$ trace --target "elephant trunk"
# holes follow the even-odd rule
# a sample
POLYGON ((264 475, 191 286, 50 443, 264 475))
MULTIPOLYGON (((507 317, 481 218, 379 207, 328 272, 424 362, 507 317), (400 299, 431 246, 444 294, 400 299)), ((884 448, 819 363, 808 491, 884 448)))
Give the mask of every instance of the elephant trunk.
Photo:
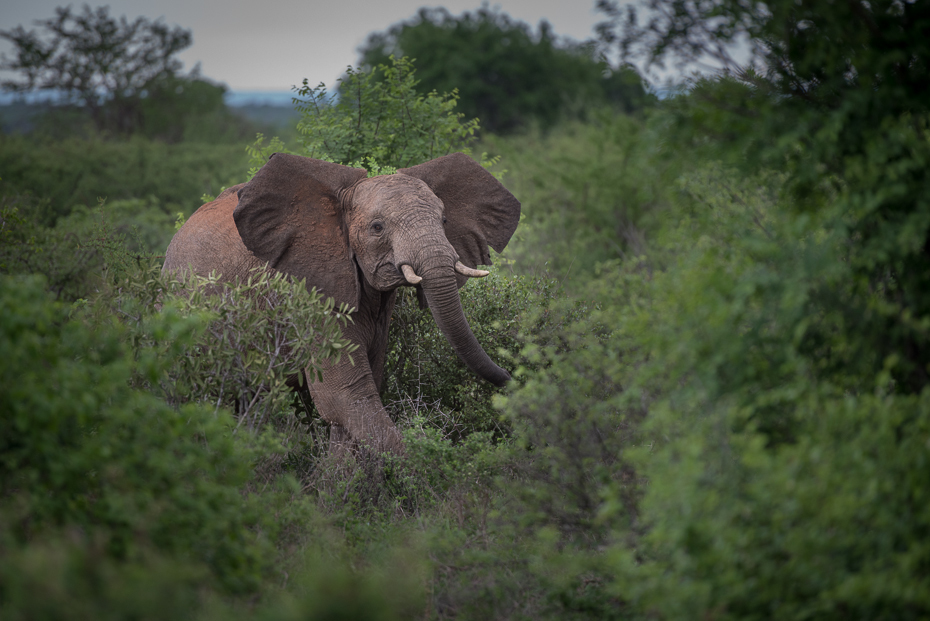
POLYGON ((458 356, 474 373, 497 386, 504 386, 511 378, 509 373, 494 363, 480 345, 470 328, 463 312, 453 267, 449 266, 440 270, 430 270, 423 274, 422 288, 435 321, 458 356))

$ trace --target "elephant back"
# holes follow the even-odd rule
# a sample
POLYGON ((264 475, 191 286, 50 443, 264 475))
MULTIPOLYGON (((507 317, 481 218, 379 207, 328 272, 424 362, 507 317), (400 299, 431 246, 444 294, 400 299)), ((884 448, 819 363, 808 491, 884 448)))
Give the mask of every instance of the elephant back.
POLYGON ((249 271, 262 264, 244 245, 234 222, 233 213, 238 203, 238 191, 246 184, 241 184, 224 190, 215 200, 200 207, 175 234, 167 249, 163 273, 173 272, 178 273, 189 270, 204 277, 214 271, 222 275, 224 280, 230 280, 238 276, 246 276, 249 271))

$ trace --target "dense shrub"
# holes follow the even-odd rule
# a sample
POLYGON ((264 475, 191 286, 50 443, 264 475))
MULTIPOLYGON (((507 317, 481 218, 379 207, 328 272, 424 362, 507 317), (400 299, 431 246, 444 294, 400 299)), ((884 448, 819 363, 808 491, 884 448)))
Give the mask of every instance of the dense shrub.
POLYGON ((392 167, 396 169, 415 165, 452 152, 465 150, 478 127, 478 121, 474 119, 463 121, 463 114, 454 111, 458 99, 455 92, 439 94, 434 91, 424 96, 417 92, 413 61, 407 58, 391 59, 391 65, 381 64, 374 70, 363 71, 350 68, 340 82, 340 97, 329 96, 324 84, 312 89, 305 79, 297 94, 302 118, 298 125, 304 155, 348 165, 392 167))
MULTIPOLYGON (((463 367, 429 312, 420 308, 414 290, 400 289, 392 320, 382 399, 402 418, 418 415, 435 416, 437 424, 449 438, 456 439, 476 431, 494 432, 498 437, 507 431, 492 403, 492 396, 501 391, 470 373, 463 367)), ((494 355, 515 363, 521 348, 520 333, 523 329, 539 332, 556 329, 548 314, 548 306, 562 295, 559 283, 543 275, 535 278, 511 274, 504 258, 499 258, 505 267, 493 268, 489 277, 469 282, 460 292, 467 321, 484 349, 494 355)))
POLYGON ((653 236, 662 225, 670 187, 681 168, 678 158, 663 149, 663 128, 668 119, 663 114, 651 113, 647 120, 605 113, 593 117, 587 124, 575 123, 562 125, 545 135, 534 133, 507 139, 487 138, 481 146, 498 154, 511 166, 505 183, 521 199, 524 215, 508 253, 515 261, 514 270, 526 274, 548 272, 561 279, 568 289, 577 292, 577 286, 594 276, 597 265, 608 261, 635 260, 646 251, 653 236))
POLYGON ((51 226, 79 205, 93 209, 103 197, 109 201, 124 200, 146 200, 158 205, 159 211, 189 215, 201 204, 200 197, 205 193, 218 194, 221 188, 241 182, 249 159, 241 146, 222 144, 184 143, 170 145, 138 138, 122 142, 71 139, 52 142, 37 141, 18 136, 0 136, 0 168, 3 172, 3 195, 30 195, 36 198, 40 224, 51 226))
MULTIPOLYGON (((439 94, 431 91, 425 97, 416 91, 415 71, 412 59, 391 57, 390 65, 384 64, 368 70, 348 68, 346 75, 339 80, 341 96, 330 94, 324 83, 312 88, 306 79, 297 91, 296 108, 302 117, 296 126, 301 149, 289 152, 281 140, 274 136, 266 146, 262 133, 247 149, 251 157, 249 175, 253 176, 274 152, 288 152, 369 170, 369 176, 394 173, 398 168, 411 166, 454 152, 470 153, 470 145, 479 126, 477 119, 464 120, 463 115, 454 111, 458 97, 455 92, 439 94)), ((483 153, 480 162, 488 168, 498 160, 488 160, 483 153)))
POLYGON ((860 304, 845 230, 835 228, 833 205, 825 203, 820 213, 798 214, 782 192, 786 176, 767 172, 747 178, 714 164, 681 176, 666 208, 671 222, 657 233, 644 259, 604 266, 585 290, 597 303, 589 324, 572 326, 562 336, 572 344, 565 353, 536 349, 549 364, 501 402, 529 451, 515 459, 511 509, 540 536, 548 532, 557 546, 544 567, 567 567, 563 574, 605 585, 595 600, 605 604, 618 596, 628 612, 680 619, 702 610, 718 617, 917 618, 926 612, 926 521, 923 477, 929 429, 926 394, 899 395, 893 369, 900 360, 863 349, 860 334, 849 332, 860 304))
MULTIPOLYGON (((324 537, 327 529, 295 480, 281 474, 281 458, 295 424, 285 379, 297 369, 319 366, 328 357, 352 351, 339 337, 337 323, 345 318, 297 282, 260 273, 247 283, 220 287, 216 297, 202 294, 212 283, 178 282, 115 257, 111 260, 113 284, 103 284, 95 298, 70 309, 50 299, 40 278, 2 278, 0 405, 5 413, 0 422, 0 608, 5 619, 74 613, 109 618, 140 614, 142 618, 176 618, 204 605, 203 593, 250 593, 300 566, 300 552, 315 531, 324 537)), ((334 576, 312 571, 294 581, 295 588, 328 589, 334 576)), ((339 596, 332 594, 297 603, 300 610, 345 607, 339 596)), ((410 606, 417 596, 384 599, 373 589, 371 607, 410 606)), ((346 567, 338 584, 370 583, 346 567)), ((284 600, 269 606, 283 614, 294 605, 284 600)), ((336 544, 327 544, 328 553, 348 557, 336 544)))
MULTIPOLYGON (((636 515, 643 533, 635 546, 616 546, 619 592, 645 610, 673 618, 711 609, 721 618, 772 616, 783 618, 917 618, 927 610, 926 578, 918 568, 927 562, 927 515, 912 508, 924 505, 921 479, 928 437, 926 395, 896 395, 892 359, 883 360, 862 351, 847 328, 848 314, 856 312, 856 281, 845 258, 849 241, 828 226, 830 218, 795 214, 778 194, 784 178, 776 174, 741 180, 723 169, 713 167, 681 180, 686 197, 676 209, 677 223, 662 240, 666 267, 637 288, 636 303, 613 309, 619 350, 633 365, 617 376, 625 388, 618 403, 632 409, 647 399, 648 415, 630 462, 650 481, 636 515)), ((608 491, 604 516, 627 512, 618 491, 608 491)), ((630 282, 606 273, 599 287, 605 292, 628 287, 630 282)))
POLYGON ((0 274, 42 274, 50 292, 63 301, 73 301, 86 295, 99 280, 99 273, 96 269, 100 263, 99 255, 88 243, 87 230, 76 231, 65 228, 49 228, 41 225, 36 213, 41 209, 41 202, 28 196, 1 196, 0 201, 0 274))
MULTIPOLYGON (((164 371, 165 358, 148 355, 135 362, 126 344, 126 331, 111 323, 93 327, 68 316, 68 308, 50 300, 41 279, 2 277, 2 360, 0 364, 0 406, 5 414, 0 420, 0 496, 2 502, 4 553, 25 561, 42 551, 16 553, 17 548, 70 532, 75 544, 62 555, 100 554, 104 560, 137 562, 151 552, 196 572, 199 565, 210 570, 199 582, 211 577, 233 592, 254 589, 267 569, 268 542, 252 530, 261 519, 256 506, 240 494, 240 487, 248 478, 254 457, 238 446, 228 432, 231 421, 226 413, 191 405, 176 410, 148 393, 129 387, 133 371, 156 378, 164 371)), ((192 342, 202 325, 201 319, 163 312, 151 317, 150 327, 169 342, 168 360, 192 342)), ((16 593, 0 596, 0 602, 16 601, 16 593)))
POLYGON ((199 401, 216 409, 224 407, 235 412, 236 429, 256 435, 270 427, 292 441, 297 421, 291 415, 291 385, 304 370, 317 374, 325 363, 353 353, 355 347, 343 339, 340 327, 347 321, 346 308, 334 308, 333 300, 306 288, 304 283, 280 274, 258 269, 243 282, 223 283, 217 275, 202 277, 191 274, 162 274, 159 264, 140 267, 132 255, 109 254, 112 282, 87 304, 92 319, 104 322, 117 315, 128 329, 128 337, 137 356, 158 357, 164 366, 159 374, 135 373, 132 383, 156 393, 172 405, 199 401), (195 340, 185 345, 176 344, 171 333, 159 328, 152 319, 162 315, 205 319, 205 328, 195 340))

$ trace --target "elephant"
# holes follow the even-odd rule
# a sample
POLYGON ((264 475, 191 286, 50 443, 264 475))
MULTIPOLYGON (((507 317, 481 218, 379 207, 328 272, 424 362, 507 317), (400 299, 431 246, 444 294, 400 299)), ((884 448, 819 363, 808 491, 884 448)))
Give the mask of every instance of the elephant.
POLYGON ((368 177, 365 170, 291 154, 275 153, 249 182, 227 189, 213 201, 200 207, 176 233, 167 250, 162 273, 179 273, 188 269, 203 276, 216 271, 224 281, 247 277, 251 270, 262 267, 305 280, 306 286, 353 308, 342 334, 359 349, 324 368, 321 377, 305 372, 309 393, 322 418, 330 424, 331 446, 361 445, 375 451, 404 455, 404 441, 378 396, 383 382, 390 320, 399 286, 415 287, 421 306, 429 308, 435 321, 461 361, 475 374, 499 387, 509 382, 510 373, 493 362, 478 342, 466 320, 458 291, 469 279, 489 274, 477 266, 491 264, 488 247, 502 253, 518 225, 521 203, 487 170, 463 153, 453 153, 387 175, 368 177))

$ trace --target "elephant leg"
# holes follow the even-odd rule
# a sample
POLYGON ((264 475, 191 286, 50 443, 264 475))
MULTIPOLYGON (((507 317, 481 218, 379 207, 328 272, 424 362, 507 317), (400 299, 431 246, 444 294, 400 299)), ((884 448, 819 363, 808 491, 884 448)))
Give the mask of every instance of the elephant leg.
POLYGON ((309 388, 314 401, 323 419, 344 429, 351 441, 369 447, 377 452, 388 451, 400 454, 404 452, 403 442, 399 431, 390 418, 379 397, 367 356, 356 351, 354 358, 354 367, 346 358, 337 364, 323 370, 322 381, 309 383, 309 388))

